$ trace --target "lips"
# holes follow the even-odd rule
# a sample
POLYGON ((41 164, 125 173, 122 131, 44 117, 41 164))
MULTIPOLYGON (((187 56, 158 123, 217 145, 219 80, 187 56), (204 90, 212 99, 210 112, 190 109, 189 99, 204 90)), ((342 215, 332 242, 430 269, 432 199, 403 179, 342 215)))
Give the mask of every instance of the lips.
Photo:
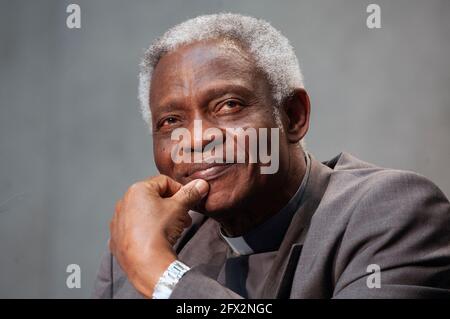
POLYGON ((213 180, 226 173, 229 168, 234 164, 232 163, 195 163, 190 165, 187 173, 187 177, 191 179, 196 179, 213 180))

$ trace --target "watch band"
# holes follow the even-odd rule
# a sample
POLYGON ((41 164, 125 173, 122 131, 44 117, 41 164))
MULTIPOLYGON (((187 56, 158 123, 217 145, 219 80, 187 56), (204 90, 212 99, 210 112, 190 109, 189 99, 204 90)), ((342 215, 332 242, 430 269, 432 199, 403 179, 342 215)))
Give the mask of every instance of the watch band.
POLYGON ((157 284, 155 286, 154 291, 152 297, 154 299, 168 299, 176 285, 181 278, 190 268, 179 260, 174 260, 176 261, 172 262, 163 274, 159 279, 157 284))

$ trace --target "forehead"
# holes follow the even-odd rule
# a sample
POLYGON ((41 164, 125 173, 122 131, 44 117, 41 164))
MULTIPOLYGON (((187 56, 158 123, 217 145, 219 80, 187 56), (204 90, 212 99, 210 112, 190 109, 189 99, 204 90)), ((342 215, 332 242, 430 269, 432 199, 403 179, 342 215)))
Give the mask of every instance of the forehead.
POLYGON ((256 85, 257 79, 261 76, 258 71, 252 58, 243 48, 234 42, 229 40, 210 40, 198 42, 180 47, 162 57, 155 68, 152 77, 152 82, 150 96, 151 102, 157 102, 169 95, 186 94, 194 94, 202 89, 215 84, 237 84, 242 86, 246 86, 249 90, 254 90, 256 85))

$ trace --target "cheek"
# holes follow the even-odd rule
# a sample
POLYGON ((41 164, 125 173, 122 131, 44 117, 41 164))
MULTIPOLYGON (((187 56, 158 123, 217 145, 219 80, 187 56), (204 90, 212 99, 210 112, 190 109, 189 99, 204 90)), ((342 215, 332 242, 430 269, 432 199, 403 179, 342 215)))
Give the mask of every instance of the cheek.
POLYGON ((174 166, 174 164, 171 158, 171 145, 172 144, 161 141, 155 141, 154 143, 153 150, 155 163, 160 173, 166 175, 171 176, 174 166))

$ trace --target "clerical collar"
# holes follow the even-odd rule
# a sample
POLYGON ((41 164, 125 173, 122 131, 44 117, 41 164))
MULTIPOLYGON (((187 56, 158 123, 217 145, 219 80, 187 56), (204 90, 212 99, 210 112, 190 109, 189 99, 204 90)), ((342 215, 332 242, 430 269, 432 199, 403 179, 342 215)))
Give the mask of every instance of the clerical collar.
POLYGON ((239 255, 249 255, 255 253, 274 251, 278 249, 285 235, 293 216, 303 202, 303 195, 308 179, 310 171, 310 157, 305 151, 306 170, 300 186, 294 195, 286 205, 276 214, 263 223, 242 236, 234 237, 229 237, 223 234, 222 229, 220 229, 220 235, 228 244, 233 251, 235 253, 239 255))

